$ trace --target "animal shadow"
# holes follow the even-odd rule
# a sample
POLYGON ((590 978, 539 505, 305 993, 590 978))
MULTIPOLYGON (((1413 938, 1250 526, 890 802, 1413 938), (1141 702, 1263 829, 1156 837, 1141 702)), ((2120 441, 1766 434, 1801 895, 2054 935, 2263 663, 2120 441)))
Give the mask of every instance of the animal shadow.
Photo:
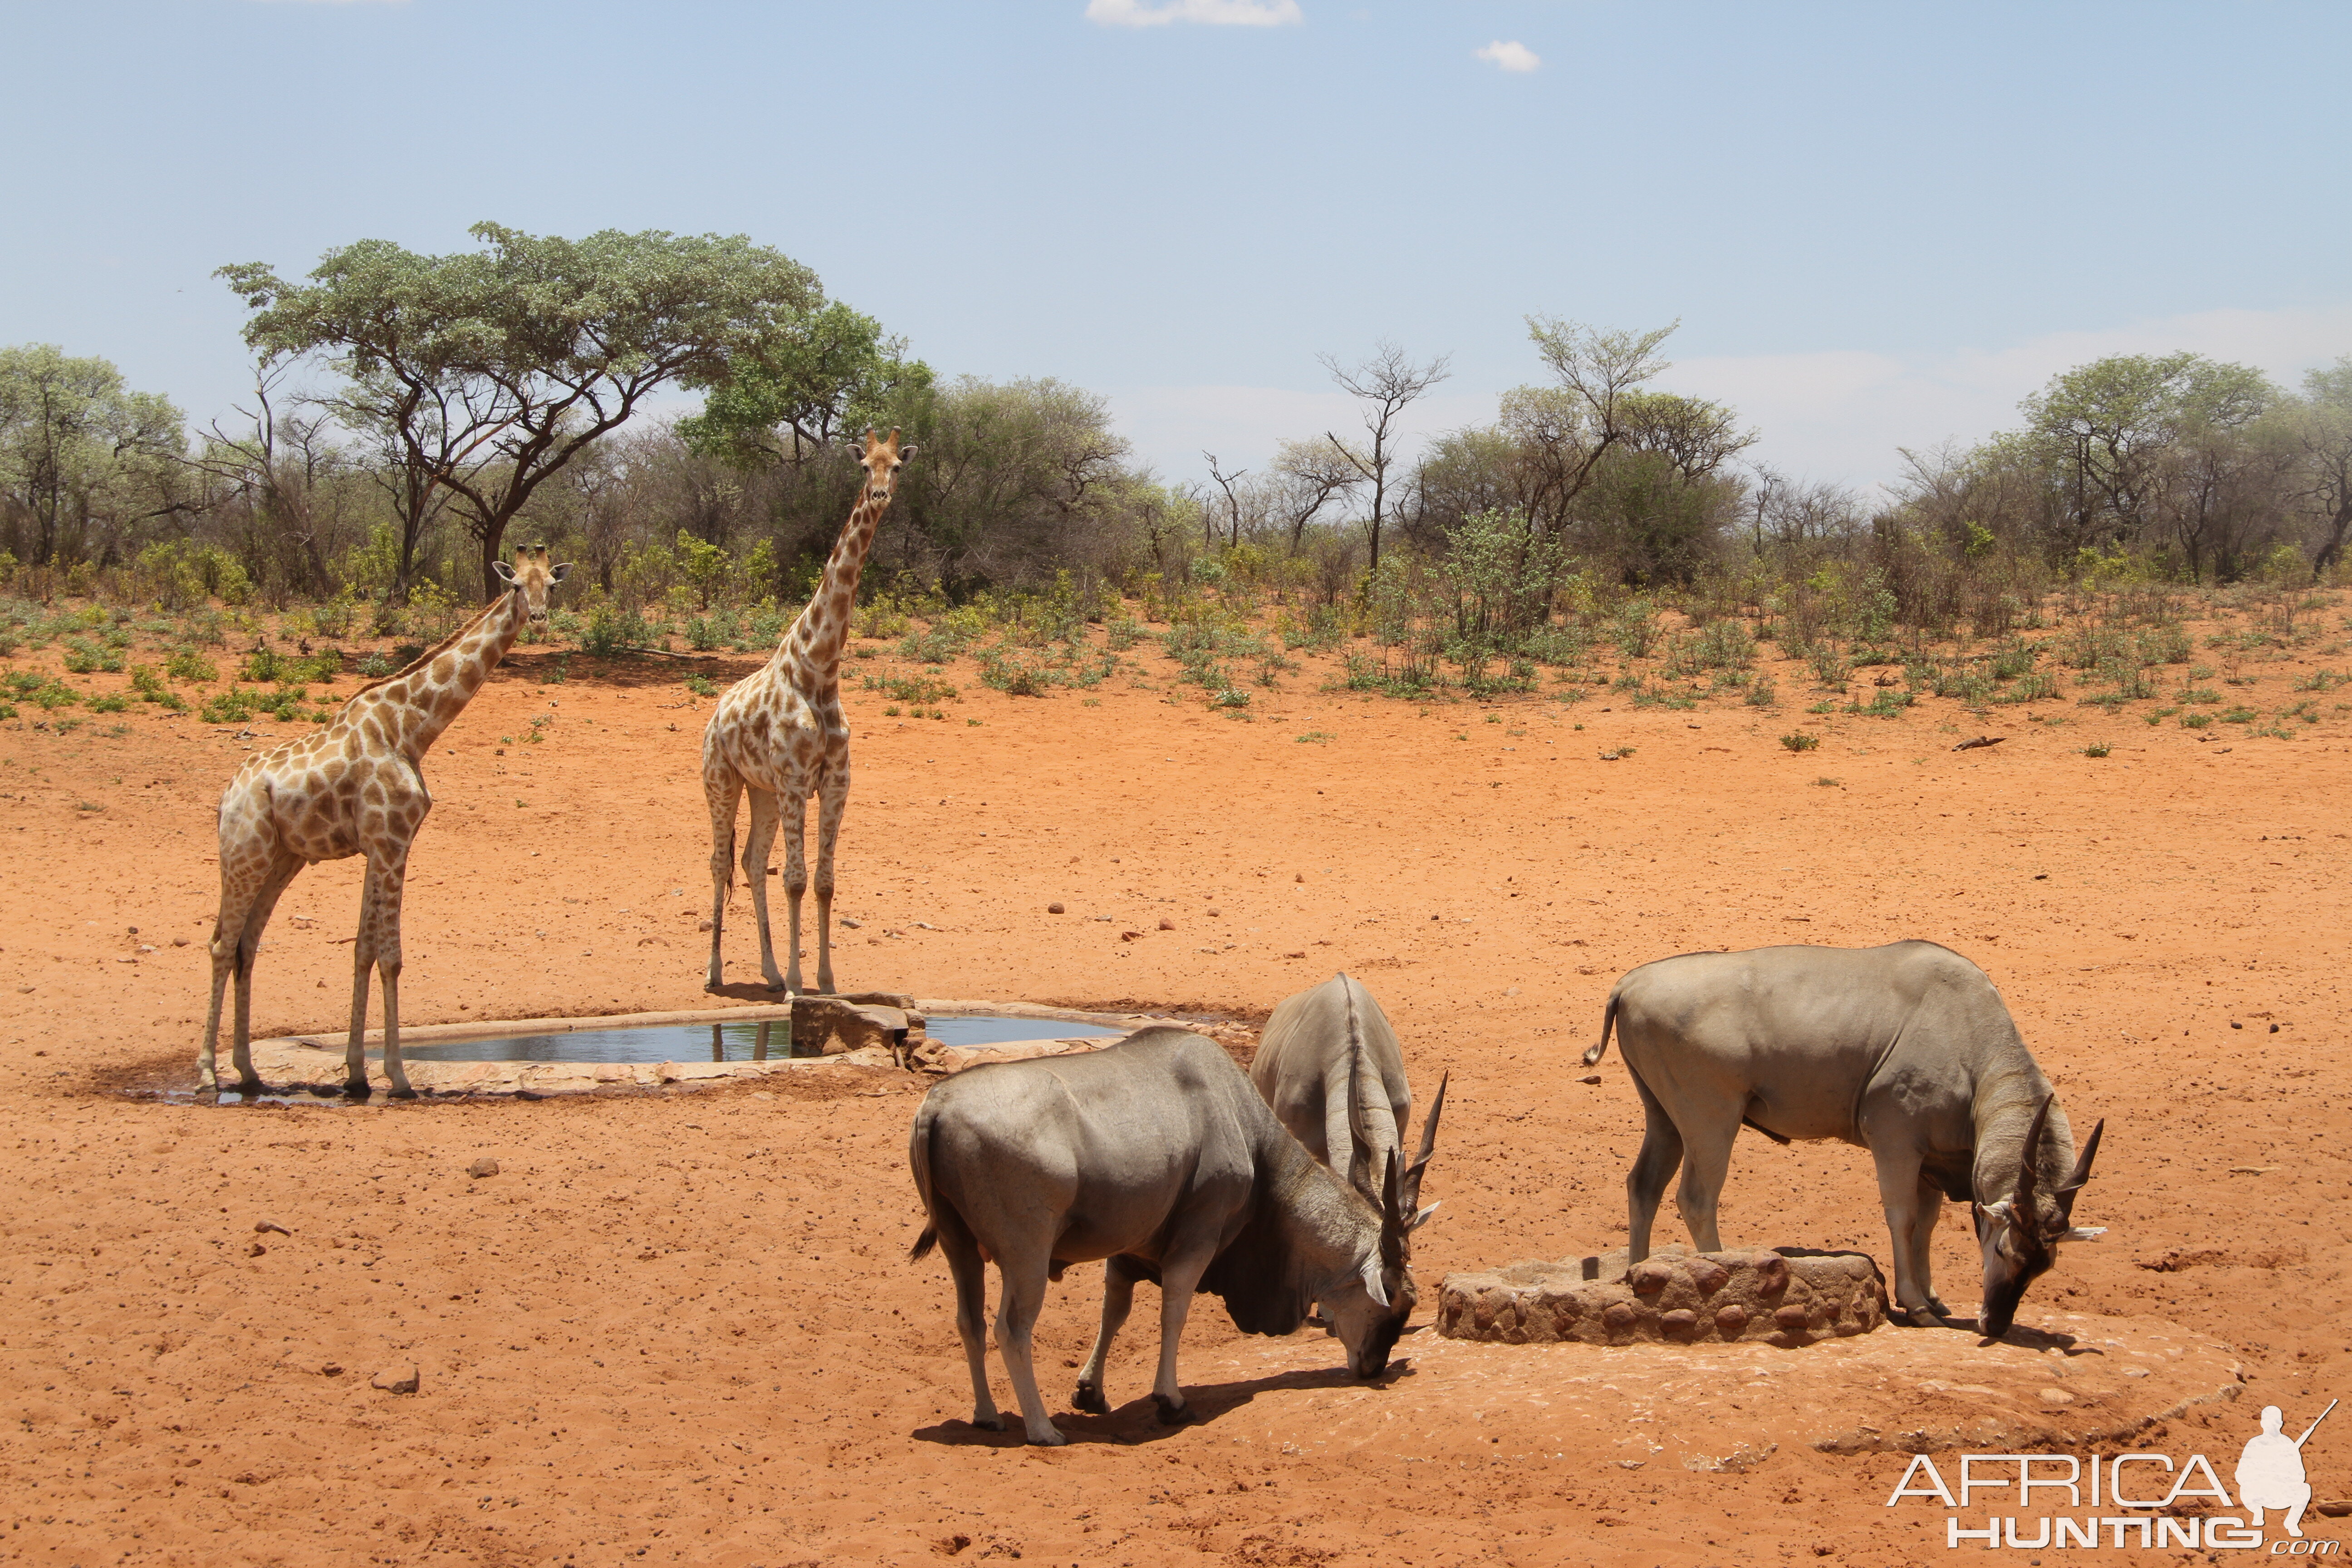
MULTIPOLYGON (((1104 1415, 1092 1415, 1069 1410, 1066 1403, 1051 1411, 1053 1422, 1072 1444, 1089 1443, 1132 1446, 1159 1441, 1181 1432, 1185 1427, 1212 1423, 1267 1392, 1364 1387, 1343 1364, 1217 1384, 1186 1385, 1188 1420, 1174 1426, 1162 1424, 1149 1390, 1104 1415)), ((918 1440, 950 1446, 1022 1447, 1026 1440, 1017 1409, 1008 1408, 1002 1414, 1005 1430, 992 1433, 961 1419, 950 1419, 914 1430, 911 1436, 918 1440)), ((1394 1360, 1375 1385, 1385 1388, 1417 1373, 1409 1360, 1394 1360)))

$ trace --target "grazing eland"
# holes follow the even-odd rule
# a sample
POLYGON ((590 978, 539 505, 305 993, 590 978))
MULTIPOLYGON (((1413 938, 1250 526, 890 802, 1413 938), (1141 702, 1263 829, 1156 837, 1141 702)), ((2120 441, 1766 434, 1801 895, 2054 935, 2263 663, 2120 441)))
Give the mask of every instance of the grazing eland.
POLYGON ((1346 1181, 1359 1166, 1376 1173, 1402 1141, 1400 1130, 1409 1125, 1412 1101, 1399 1041, 1381 1007, 1360 983, 1342 973, 1309 990, 1287 997, 1272 1011, 1248 1074, 1284 1126, 1318 1159, 1346 1181))
POLYGON ((1165 1424, 1191 1419, 1175 1366, 1179 1343, 1194 1292, 1216 1293, 1242 1331, 1283 1336, 1301 1326, 1309 1300, 1320 1300, 1357 1377, 1380 1376, 1417 1300, 1408 1267, 1410 1220, 1433 1143, 1443 1089, 1409 1167, 1391 1151, 1377 1201, 1317 1163, 1217 1044, 1183 1030, 1158 1026, 1097 1053, 979 1066, 942 1081, 928 1092, 910 1130, 909 1165, 929 1218, 909 1256, 920 1259, 937 1244, 950 1266, 974 1399, 973 1426, 1002 1430, 985 1365, 983 1263, 995 1261, 1003 1286, 995 1335, 1033 1445, 1064 1444, 1038 1393, 1030 1341, 1047 1285, 1073 1263, 1107 1259, 1101 1327, 1073 1397, 1077 1409, 1108 1414, 1103 1389, 1107 1355, 1140 1279, 1160 1285, 1160 1346, 1154 1397, 1165 1424))
POLYGON ((2057 1244, 2100 1234, 2072 1226, 2074 1201, 2089 1177, 2104 1122, 2077 1153, 2069 1122, 1987 974, 1969 960, 1934 942, 1909 941, 1862 951, 1801 946, 1687 954, 1643 964, 1620 978, 1608 997, 1600 1040, 1582 1058, 1588 1067, 1601 1060, 1613 1027, 1646 1113, 1645 1139, 1628 1176, 1630 1262, 1646 1258, 1659 1198, 1679 1163, 1685 1168, 1676 1204, 1700 1251, 1720 1249, 1716 1212, 1733 1142, 1743 1122, 1776 1141, 1839 1139, 1872 1152, 1893 1247, 1896 1309, 1916 1323, 1951 1316, 1931 1286, 1929 1240, 1944 1196, 1970 1203, 1983 1266, 1980 1332, 2006 1333, 2027 1286, 2053 1263, 2057 1244))

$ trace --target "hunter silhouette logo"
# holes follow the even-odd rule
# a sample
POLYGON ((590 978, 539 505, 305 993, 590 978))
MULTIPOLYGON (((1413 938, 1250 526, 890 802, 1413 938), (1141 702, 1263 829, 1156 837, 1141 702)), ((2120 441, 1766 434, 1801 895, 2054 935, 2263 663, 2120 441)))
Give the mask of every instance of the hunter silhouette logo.
POLYGON ((1945 1546, 2033 1551, 2083 1547, 2241 1551, 2263 1549, 2265 1515, 2275 1511, 2284 1536, 2266 1542, 2272 1556, 2338 1555, 2343 1542, 2307 1539, 2301 1522, 2315 1496, 2305 1468, 2305 1449, 2338 1402, 2332 1400, 2296 1436, 2287 1435, 2281 1407, 2263 1407, 2259 1431, 2244 1442, 2229 1485, 2204 1454, 1968 1453, 1946 1457, 1941 1470, 1930 1454, 1914 1454, 1885 1505, 1891 1509, 1916 1500, 1938 1503, 1947 1511, 1945 1546), (1983 1515, 1989 1495, 1999 1501, 1983 1515))
POLYGON ((2338 1403, 2333 1399, 2299 1437, 2290 1440, 2283 1434, 2283 1410, 2271 1405, 2261 1411, 2261 1431, 2245 1444, 2234 1473, 2242 1504, 2249 1510, 2249 1527, 2260 1529, 2265 1509, 2285 1510, 2282 1525, 2291 1537, 2302 1538, 2301 1518, 2312 1497, 2302 1458, 2302 1447, 2338 1403))

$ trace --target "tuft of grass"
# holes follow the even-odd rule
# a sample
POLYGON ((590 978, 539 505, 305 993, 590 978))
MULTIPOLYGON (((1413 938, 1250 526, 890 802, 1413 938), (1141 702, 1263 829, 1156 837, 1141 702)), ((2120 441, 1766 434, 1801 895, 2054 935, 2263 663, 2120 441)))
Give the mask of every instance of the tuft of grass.
POLYGON ((1819 736, 1805 731, 1797 731, 1782 735, 1780 739, 1782 745, 1792 752, 1801 752, 1818 748, 1821 742, 1819 736))
POLYGON ((2194 730, 2200 730, 2207 727, 2214 722, 2213 715, 2202 713, 2188 713, 2181 716, 2180 722, 2182 727, 2194 730))
POLYGON ((716 695, 718 688, 709 678, 698 673, 691 673, 684 677, 683 683, 690 692, 698 697, 710 697, 716 695))
POLYGON ((1843 780, 1830 775, 1819 775, 1812 782, 1813 785, 1821 787, 1843 787, 1843 780))
POLYGON ((1332 733, 1318 731, 1309 731, 1294 737, 1297 743, 1306 743, 1327 744, 1336 737, 1332 733))
POLYGON ((2111 749, 2108 743, 2102 742, 2096 742, 2086 745, 2081 749, 2081 754, 2088 758, 2105 758, 2111 754, 2111 749))

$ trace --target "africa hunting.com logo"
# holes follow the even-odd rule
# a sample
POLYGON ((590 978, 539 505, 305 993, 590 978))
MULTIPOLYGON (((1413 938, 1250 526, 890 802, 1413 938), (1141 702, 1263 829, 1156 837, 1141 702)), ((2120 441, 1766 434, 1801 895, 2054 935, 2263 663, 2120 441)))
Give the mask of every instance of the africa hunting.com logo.
POLYGON ((2280 1406, 2263 1407, 2259 1430, 2244 1443, 2232 1473, 2235 1499, 2203 1453, 2191 1453, 2177 1464, 2169 1455, 1963 1454, 1958 1458, 1957 1487, 1948 1484, 1928 1455, 1914 1456, 1885 1505, 1893 1509, 1908 1498, 1938 1501, 1947 1510, 1947 1547, 2039 1550, 2086 1547, 2270 1551, 2271 1555, 2331 1555, 2340 1552, 2339 1541, 2307 1539, 2301 1524, 2313 1498, 2303 1450, 2336 1404, 2333 1399, 2297 1437, 2287 1436, 2280 1406), (2176 1514, 2166 1510, 2201 1503, 2221 1511, 2176 1514), (2268 1539, 2264 1527, 2273 1515, 2283 1536, 2268 1539))

